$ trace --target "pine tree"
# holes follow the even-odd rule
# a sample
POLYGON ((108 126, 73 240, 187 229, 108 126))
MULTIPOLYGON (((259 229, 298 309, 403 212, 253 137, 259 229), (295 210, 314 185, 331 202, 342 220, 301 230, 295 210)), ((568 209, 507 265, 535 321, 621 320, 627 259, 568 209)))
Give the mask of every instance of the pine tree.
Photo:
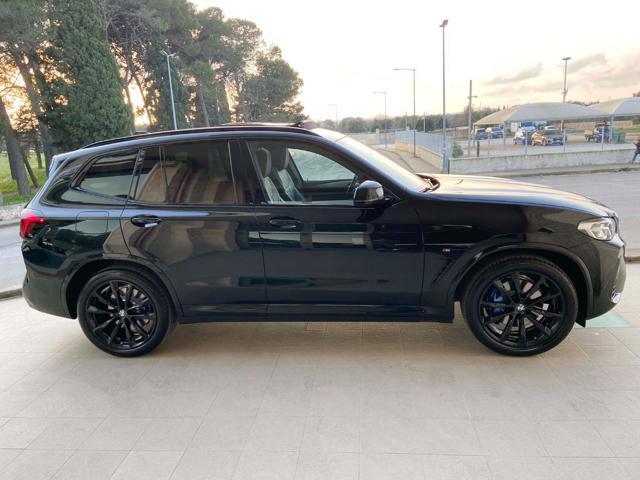
POLYGON ((46 117, 51 128, 55 144, 63 149, 74 149, 91 142, 130 134, 132 112, 124 102, 123 91, 117 64, 107 41, 104 21, 96 2, 84 0, 49 0, 52 30, 52 41, 48 53, 50 107, 46 117))

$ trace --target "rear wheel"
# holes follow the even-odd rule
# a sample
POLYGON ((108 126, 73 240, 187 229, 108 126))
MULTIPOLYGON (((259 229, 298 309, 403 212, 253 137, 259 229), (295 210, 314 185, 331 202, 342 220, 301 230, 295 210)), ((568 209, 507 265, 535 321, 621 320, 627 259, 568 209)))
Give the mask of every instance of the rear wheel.
POLYGON ((474 275, 467 287, 462 301, 464 305, 463 311, 469 327, 478 340, 490 348, 500 353, 519 356, 539 354, 556 346, 569 334, 577 318, 578 302, 576 291, 569 277, 554 264, 538 257, 516 256, 501 259, 487 265, 474 275))
POLYGON ((112 355, 128 357, 141 355, 150 352, 160 344, 170 330, 173 320, 172 311, 164 293, 153 281, 142 275, 127 270, 109 269, 100 272, 90 279, 81 291, 78 301, 78 314, 80 324, 87 338, 99 348, 112 355))

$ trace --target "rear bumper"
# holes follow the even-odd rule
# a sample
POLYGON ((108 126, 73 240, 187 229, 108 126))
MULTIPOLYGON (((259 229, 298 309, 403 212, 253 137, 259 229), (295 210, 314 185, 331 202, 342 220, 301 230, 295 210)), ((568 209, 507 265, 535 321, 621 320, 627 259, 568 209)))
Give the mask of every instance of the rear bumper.
POLYGON ((27 272, 23 281, 23 296, 29 306, 39 311, 49 314, 63 317, 72 318, 66 304, 62 301, 61 286, 61 280, 55 276, 42 274, 27 265, 27 272))

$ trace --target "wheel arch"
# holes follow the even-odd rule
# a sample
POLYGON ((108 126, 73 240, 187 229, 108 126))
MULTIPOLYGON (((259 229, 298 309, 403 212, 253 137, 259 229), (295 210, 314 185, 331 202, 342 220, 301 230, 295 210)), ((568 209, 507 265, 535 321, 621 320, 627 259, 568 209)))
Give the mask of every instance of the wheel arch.
POLYGON ((136 273, 145 275, 155 282, 162 289, 169 299, 170 303, 175 315, 181 316, 181 306, 172 285, 164 275, 153 268, 141 262, 129 259, 94 258, 85 262, 73 271, 67 278, 63 286, 63 301, 72 319, 77 317, 77 302, 82 286, 94 275, 98 272, 107 268, 120 268, 132 271, 136 273))
POLYGON ((577 290, 579 305, 577 323, 584 326, 588 317, 592 302, 592 284, 586 266, 578 257, 563 249, 545 246, 529 245, 523 245, 500 249, 489 252, 481 256, 474 262, 466 268, 453 289, 453 301, 460 300, 467 285, 475 273, 489 263, 499 258, 511 255, 526 255, 537 256, 552 262, 568 275, 577 290))

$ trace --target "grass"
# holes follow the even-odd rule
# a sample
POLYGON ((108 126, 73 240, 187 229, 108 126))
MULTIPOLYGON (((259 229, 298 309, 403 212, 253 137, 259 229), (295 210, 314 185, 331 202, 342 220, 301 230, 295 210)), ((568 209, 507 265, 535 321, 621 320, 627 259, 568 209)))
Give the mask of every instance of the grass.
MULTIPOLYGON (((25 203, 30 199, 31 195, 18 195, 17 192, 16 182, 12 179, 7 155, 5 151, 4 153, 0 154, 0 191, 3 197, 3 204, 25 203)), ((36 154, 30 154, 29 162, 35 174, 40 186, 46 181, 46 172, 44 168, 44 163, 42 169, 38 169, 36 154)))

